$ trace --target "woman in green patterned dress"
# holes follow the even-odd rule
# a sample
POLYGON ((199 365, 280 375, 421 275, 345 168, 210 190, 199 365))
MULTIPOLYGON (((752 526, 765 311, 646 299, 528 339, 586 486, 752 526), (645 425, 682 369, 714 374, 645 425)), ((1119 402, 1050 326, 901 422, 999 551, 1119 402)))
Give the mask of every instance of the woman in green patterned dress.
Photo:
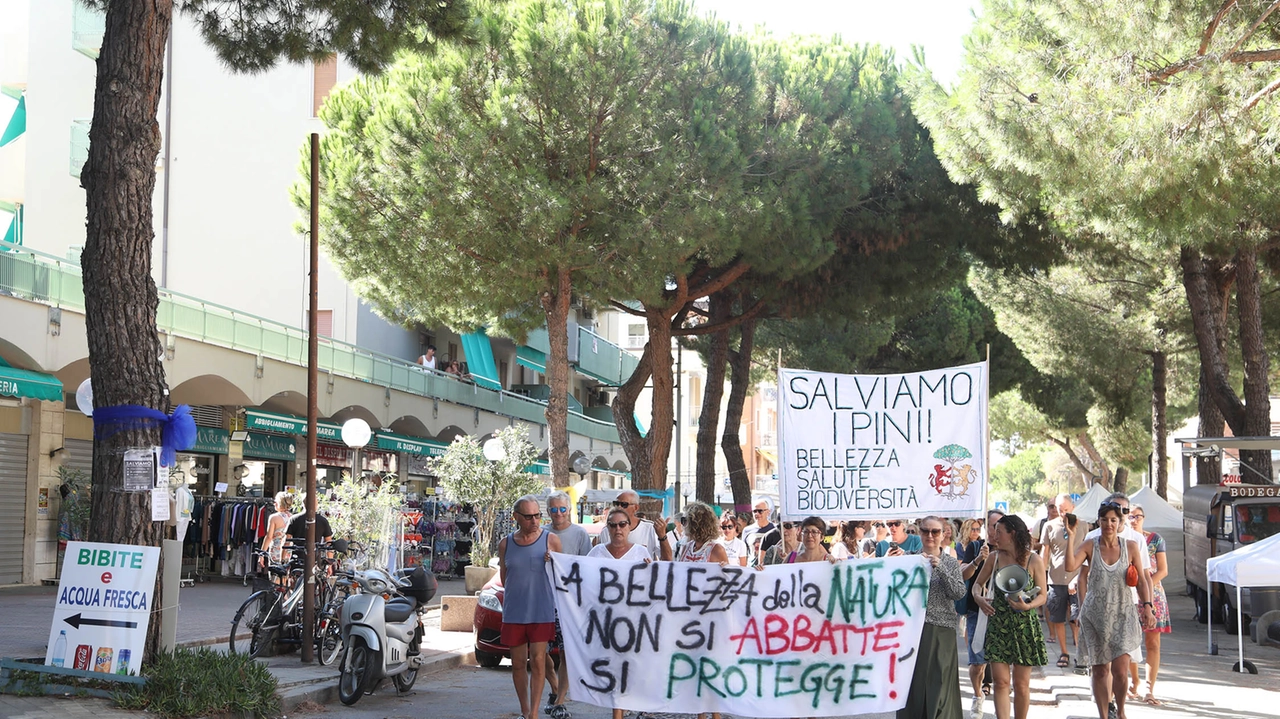
POLYGON ((1046 603, 1047 576, 1041 556, 1031 552, 1031 535, 1023 520, 1014 515, 1000 517, 990 540, 995 550, 992 560, 985 563, 973 586, 973 595, 981 611, 989 617, 984 652, 993 674, 993 699, 997 719, 1008 719, 1010 715, 1010 689, 1012 683, 1014 716, 1018 719, 1026 719, 1029 707, 1031 666, 1045 666, 1048 662, 1047 652, 1036 611, 1030 611, 1046 603), (1022 589, 1031 590, 1034 586, 1040 590, 1028 602, 996 590, 994 598, 985 596, 988 583, 993 571, 1016 564, 1028 572, 1028 584, 1022 589))

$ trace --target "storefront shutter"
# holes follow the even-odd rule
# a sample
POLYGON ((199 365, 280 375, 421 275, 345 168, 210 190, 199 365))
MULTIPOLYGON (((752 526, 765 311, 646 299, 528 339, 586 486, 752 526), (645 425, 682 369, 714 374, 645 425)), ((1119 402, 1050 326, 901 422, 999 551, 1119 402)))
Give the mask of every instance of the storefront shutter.
POLYGON ((0 546, 7 547, 8 551, 0 552, 0 584, 13 584, 22 582, 23 547, 25 538, 25 521, 27 501, 27 492, 28 439, 27 435, 5 434, 0 433, 0 546))
POLYGON ((83 471, 85 485, 89 483, 92 477, 93 447, 93 440, 66 439, 63 444, 67 451, 67 457, 63 465, 70 469, 77 469, 83 471))

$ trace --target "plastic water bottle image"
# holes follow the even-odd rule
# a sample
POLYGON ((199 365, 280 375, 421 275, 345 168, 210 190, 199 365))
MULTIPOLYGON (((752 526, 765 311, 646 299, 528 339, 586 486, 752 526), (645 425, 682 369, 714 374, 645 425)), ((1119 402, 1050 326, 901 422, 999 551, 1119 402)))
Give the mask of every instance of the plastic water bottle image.
POLYGON ((54 650, 51 659, 51 665, 55 667, 64 667, 67 644, 67 639, 65 630, 61 630, 54 646, 54 650))

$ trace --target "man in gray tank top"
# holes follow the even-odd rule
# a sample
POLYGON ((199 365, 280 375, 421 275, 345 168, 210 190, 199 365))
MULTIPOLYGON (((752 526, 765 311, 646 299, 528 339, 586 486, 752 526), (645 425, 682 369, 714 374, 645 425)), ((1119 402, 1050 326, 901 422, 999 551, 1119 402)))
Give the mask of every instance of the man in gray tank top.
MULTIPOLYGON (((559 538, 564 554, 584 556, 590 551, 592 544, 591 537, 582 526, 572 523, 571 516, 570 497, 565 491, 555 491, 547 498, 547 506, 551 521, 548 530, 559 538)), ((543 709, 554 719, 571 719, 571 715, 565 705, 568 695, 567 663, 564 658, 564 646, 560 636, 560 627, 557 619, 556 628, 556 636, 551 645, 560 649, 560 659, 558 667, 552 662, 549 651, 547 663, 547 677, 551 692, 548 703, 543 709)))
POLYGON ((513 517, 518 529, 500 541, 498 552, 501 578, 504 588, 504 611, 501 642, 510 649, 513 668, 513 680, 523 719, 537 719, 545 673, 547 643, 554 638, 555 630, 555 609, 553 591, 545 568, 551 552, 563 551, 558 536, 541 528, 541 512, 536 498, 527 494, 514 503, 513 517))

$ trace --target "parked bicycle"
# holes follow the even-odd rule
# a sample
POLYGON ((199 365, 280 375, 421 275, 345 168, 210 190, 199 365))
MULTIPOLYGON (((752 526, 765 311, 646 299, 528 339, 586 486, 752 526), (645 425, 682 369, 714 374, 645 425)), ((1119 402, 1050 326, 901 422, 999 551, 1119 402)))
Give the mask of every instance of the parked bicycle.
MULTIPOLYGON (((298 546, 293 545, 289 562, 273 563, 266 559, 266 554, 258 550, 255 555, 262 558, 267 576, 273 578, 272 586, 253 593, 242 604, 233 617, 229 645, 231 653, 260 657, 276 644, 301 645, 303 621, 303 580, 304 554, 298 546)), ((349 575, 336 571, 340 561, 330 553, 345 553, 348 549, 346 540, 337 540, 331 543, 317 543, 317 566, 315 575, 316 613, 312 636, 322 664, 331 664, 342 654, 342 642, 339 625, 339 618, 342 602, 351 594, 353 585, 349 575)))

